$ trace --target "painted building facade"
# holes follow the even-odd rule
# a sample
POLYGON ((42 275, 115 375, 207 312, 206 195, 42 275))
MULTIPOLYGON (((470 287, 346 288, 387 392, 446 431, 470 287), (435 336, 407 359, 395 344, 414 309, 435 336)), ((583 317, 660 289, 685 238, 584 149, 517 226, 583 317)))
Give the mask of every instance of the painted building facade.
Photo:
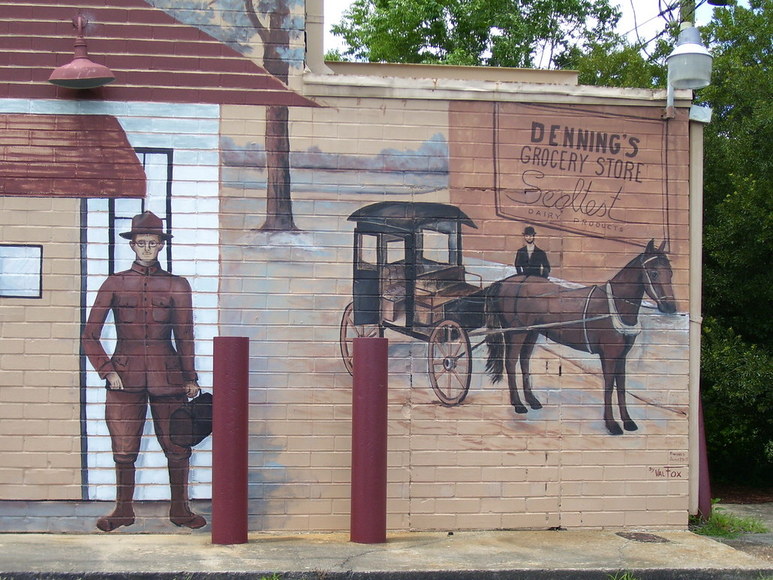
MULTIPOLYGON (((105 419, 107 381, 83 347, 82 335, 107 278, 131 268, 133 219, 147 210, 159 218, 166 238, 157 266, 190 284, 197 385, 212 393, 213 337, 250 337, 249 525, 252 531, 341 531, 349 527, 352 338, 382 332, 389 340, 388 528, 392 530, 684 527, 697 506, 697 384, 702 147, 700 123, 690 120, 689 94, 678 93, 675 118, 663 118, 665 91, 579 87, 572 72, 321 63, 321 7, 319 1, 236 2, 184 0, 85 0, 69 6, 46 0, 0 2, 4 59, 0 64, 0 526, 3 531, 90 531, 116 498, 114 442, 105 419), (83 15, 89 53, 116 74, 111 85, 77 92, 47 83, 49 73, 72 58, 72 18, 83 15)), ((133 498, 137 520, 120 531, 173 531, 164 513, 170 495, 166 461, 148 414, 137 459, 133 498)), ((211 439, 192 449, 188 490, 193 507, 207 517, 211 492, 211 439)), ((98 339, 115 364, 119 328, 134 322, 130 303, 114 304, 98 339)), ((166 303, 160 297, 148 314, 163 322, 166 303)))

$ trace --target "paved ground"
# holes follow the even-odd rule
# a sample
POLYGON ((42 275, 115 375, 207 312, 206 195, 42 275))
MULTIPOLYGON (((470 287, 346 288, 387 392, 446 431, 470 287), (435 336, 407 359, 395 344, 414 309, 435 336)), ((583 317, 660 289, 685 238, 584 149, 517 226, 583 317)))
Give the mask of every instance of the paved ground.
MULTIPOLYGON (((619 534, 611 531, 514 531, 435 533, 389 533, 385 544, 361 544, 350 542, 347 534, 251 534, 247 544, 212 545, 209 527, 189 534, 0 534, 0 580, 66 578, 83 580, 145 578, 192 580, 199 579, 256 578, 276 573, 283 579, 326 580, 360 579, 374 580, 446 580, 609 579, 627 570, 638 579, 697 580, 705 579, 750 580, 773 579, 773 564, 767 551, 773 544, 773 534, 762 534, 732 542, 722 542, 683 531, 643 530, 619 534)), ((760 516, 773 529, 773 503, 744 506, 719 506, 735 514, 760 516)))
POLYGON ((754 517, 762 520, 768 529, 768 533, 760 534, 745 534, 736 540, 723 540, 723 543, 768 562, 773 566, 773 501, 768 503, 746 504, 718 504, 716 508, 741 517, 754 517))

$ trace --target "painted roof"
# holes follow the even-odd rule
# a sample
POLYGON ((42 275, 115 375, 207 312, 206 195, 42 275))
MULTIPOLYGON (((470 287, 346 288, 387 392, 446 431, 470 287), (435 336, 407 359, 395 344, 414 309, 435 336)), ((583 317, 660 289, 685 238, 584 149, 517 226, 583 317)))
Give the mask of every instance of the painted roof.
POLYGON ((373 204, 360 208, 349 216, 348 220, 358 222, 358 228, 362 228, 363 224, 397 230, 405 232, 413 232, 425 227, 432 227, 447 222, 464 224, 477 229, 474 222, 458 207, 440 203, 422 202, 388 201, 373 204))
POLYGON ((248 58, 197 28, 180 23, 164 12, 140 0, 78 0, 77 4, 59 0, 0 0, 0 98, 98 98, 103 100, 259 105, 316 106, 314 102, 289 89, 285 84, 248 58), (98 89, 75 91, 52 85, 46 81, 53 69, 72 61, 75 32, 72 20, 80 12, 88 21, 85 33, 90 59, 109 67, 117 77, 112 84, 98 89))
POLYGON ((146 188, 146 175, 122 128, 115 117, 99 115, 60 115, 0 114, 0 196, 20 196, 39 197, 46 196, 80 198, 89 197, 144 197, 146 188))

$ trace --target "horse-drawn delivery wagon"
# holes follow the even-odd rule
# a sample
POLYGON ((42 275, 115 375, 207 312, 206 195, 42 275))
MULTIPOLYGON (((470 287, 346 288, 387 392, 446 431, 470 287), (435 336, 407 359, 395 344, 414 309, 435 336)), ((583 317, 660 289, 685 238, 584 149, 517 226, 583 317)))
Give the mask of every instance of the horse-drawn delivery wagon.
POLYGON ((466 271, 462 261, 462 224, 475 228, 474 222, 456 207, 439 203, 417 202, 381 202, 361 208, 348 218, 355 222, 353 268, 353 301, 345 309, 340 328, 341 353, 347 369, 352 372, 352 339, 359 336, 380 336, 388 329, 428 342, 428 371, 432 387, 441 402, 449 406, 457 405, 463 401, 469 389, 472 367, 469 330, 482 327, 484 323, 484 298, 481 278, 466 271))
POLYGON ((520 362, 525 402, 534 410, 543 407, 531 390, 529 360, 538 336, 600 357, 604 379, 604 422, 611 435, 624 432, 613 416, 612 395, 615 389, 623 428, 631 432, 638 428, 625 407, 625 360, 640 330, 639 312, 645 295, 655 302, 658 311, 672 315, 677 309, 671 285, 672 269, 663 244, 656 248, 653 240, 607 281, 590 287, 521 274, 507 277, 484 288, 482 278, 466 271, 462 256, 462 226, 477 227, 458 207, 437 203, 381 202, 361 208, 348 218, 355 222, 353 266, 353 300, 345 309, 340 327, 340 349, 348 372, 352 372, 352 339, 361 336, 382 336, 386 328, 427 342, 428 373, 433 390, 443 405, 454 406, 465 400, 471 381, 473 351, 485 343, 488 348, 486 369, 496 383, 506 371, 511 404, 517 413, 527 413, 516 386, 516 368, 520 362), (471 347, 470 336, 481 339, 471 347))

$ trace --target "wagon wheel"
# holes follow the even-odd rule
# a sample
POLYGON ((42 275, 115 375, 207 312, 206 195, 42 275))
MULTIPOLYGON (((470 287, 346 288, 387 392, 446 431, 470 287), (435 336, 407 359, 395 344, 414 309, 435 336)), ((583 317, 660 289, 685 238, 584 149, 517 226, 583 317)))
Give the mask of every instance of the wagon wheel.
POLYGON ((432 388, 443 405, 448 406, 455 406, 461 404, 468 392, 471 380, 472 362, 471 355, 472 351, 468 334, 457 322, 450 320, 444 320, 436 326, 430 336, 428 346, 428 371, 432 388))
POLYGON ((355 325, 354 322, 353 303, 349 303, 346 307, 343 314, 340 326, 340 348, 342 357, 346 368, 350 375, 353 375, 353 342, 354 338, 363 337, 378 337, 380 334, 380 328, 378 324, 355 325))

